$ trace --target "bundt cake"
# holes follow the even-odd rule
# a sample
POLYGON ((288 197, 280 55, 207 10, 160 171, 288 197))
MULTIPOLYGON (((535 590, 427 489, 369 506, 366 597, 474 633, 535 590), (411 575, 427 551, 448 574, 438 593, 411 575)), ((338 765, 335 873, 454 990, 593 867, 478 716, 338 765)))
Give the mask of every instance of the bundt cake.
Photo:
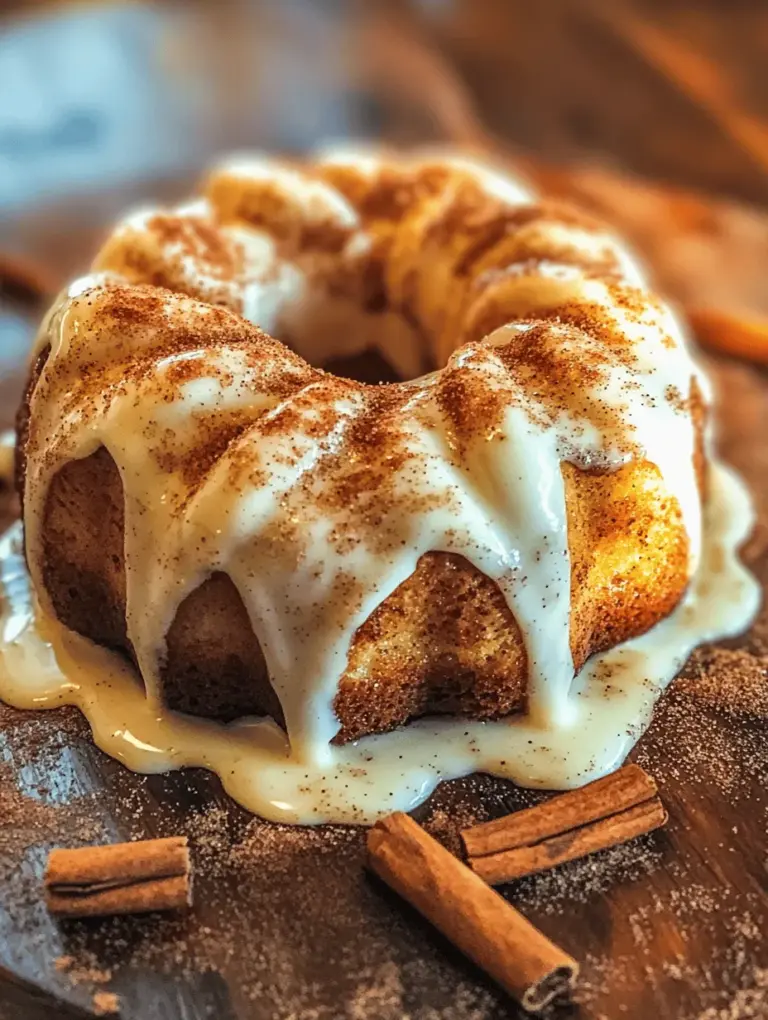
POLYGON ((201 199, 170 212, 141 211, 118 225, 94 261, 93 272, 60 297, 41 330, 18 426, 18 465, 28 567, 41 606, 69 628, 132 659, 152 704, 215 720, 268 715, 287 731, 292 757, 305 762, 329 761, 334 746, 403 726, 418 716, 445 714, 481 720, 522 716, 549 733, 568 724, 573 678, 590 656, 646 632, 675 610, 699 564, 708 480, 708 389, 672 314, 646 287, 636 263, 611 231, 578 210, 532 197, 524 185, 470 160, 444 154, 399 156, 334 152, 301 164, 256 157, 232 159, 209 176, 201 199), (343 377, 322 368, 365 350, 376 350, 402 381, 377 385, 343 377))

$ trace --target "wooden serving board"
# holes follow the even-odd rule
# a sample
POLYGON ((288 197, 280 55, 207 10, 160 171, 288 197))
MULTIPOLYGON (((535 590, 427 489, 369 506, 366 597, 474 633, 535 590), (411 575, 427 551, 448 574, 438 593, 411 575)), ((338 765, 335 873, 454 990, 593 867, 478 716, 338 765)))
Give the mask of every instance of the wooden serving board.
MULTIPOLYGON (((25 714, 0 705, 0 966, 0 1019, 12 1020, 94 1015, 117 995, 124 1020, 402 1020, 490 1020, 518 1015, 514 1007, 416 915, 364 872, 364 830, 352 828, 297 829, 262 822, 230 802, 215 777, 200 770, 146 777, 133 774, 95 748, 83 720, 74 709, 25 714), (178 833, 188 833, 196 866, 195 906, 190 914, 57 923, 42 905, 40 879, 48 848, 178 833)), ((600 855, 506 887, 502 892, 545 932, 583 963, 576 1004, 555 1015, 588 1019, 657 1017, 672 1020, 747 1020, 768 1016, 768 878, 765 839, 768 799, 768 615, 765 611, 746 637, 698 652, 663 701, 635 756, 657 778, 671 817, 666 829, 600 855)), ((760 520, 743 555, 765 584, 768 580, 768 379, 759 369, 723 360, 711 364, 720 391, 721 451, 746 476, 755 496, 760 520)), ((429 830, 455 850, 462 826, 533 802, 538 796, 501 781, 479 776, 445 785, 418 814, 429 830)), ((13 496, 3 494, 4 520, 13 518, 13 496)), ((2 413, 11 418, 11 381, 2 413)))

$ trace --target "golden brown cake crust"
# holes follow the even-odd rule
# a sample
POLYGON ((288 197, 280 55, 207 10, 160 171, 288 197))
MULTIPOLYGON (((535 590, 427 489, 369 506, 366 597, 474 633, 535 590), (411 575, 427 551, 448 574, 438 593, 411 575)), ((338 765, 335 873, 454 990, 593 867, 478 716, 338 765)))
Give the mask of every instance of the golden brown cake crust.
MULTIPOLYGON (((526 656, 521 633, 497 586, 459 555, 432 552, 421 558, 416 572, 382 603, 355 635, 334 707, 341 725, 338 743, 390 729, 423 714, 450 712, 476 718, 494 718, 525 708, 526 656)), ((646 462, 607 475, 587 474, 565 463, 572 574, 571 646, 577 670, 591 654, 642 633, 675 607, 686 586, 687 542, 680 526, 670 542, 670 523, 652 493, 658 470, 646 462)), ((122 488, 114 461, 103 448, 88 458, 68 464, 57 474, 48 496, 45 529, 45 579, 57 614, 64 624, 94 640, 134 657, 126 634, 122 488)), ((168 634, 168 651, 161 677, 161 697, 170 708, 225 721, 239 716, 268 714, 280 721, 280 707, 267 678, 264 658, 235 587, 224 574, 216 574, 183 601, 168 634)))
MULTIPOLYGON (((421 556, 413 573, 387 596, 354 634, 333 704, 340 726, 337 743, 388 730, 426 713, 453 713, 483 720, 526 709, 528 664, 524 636, 498 585, 463 556, 433 548, 421 556)), ((659 468, 639 453, 627 438, 627 463, 615 470, 584 470, 562 457, 570 564, 570 646, 576 670, 594 653, 645 632, 674 608, 688 584, 689 543, 680 507, 664 485, 659 468)), ((399 217, 417 217, 420 198, 434 199, 451 172, 435 166, 417 179, 396 174, 374 194, 358 193, 360 181, 330 167, 319 173, 359 204, 362 219, 377 226, 362 289, 364 299, 397 289, 399 310, 419 324, 439 361, 458 345, 478 341, 511 319, 504 266, 522 232, 555 222, 592 235, 600 229, 590 218, 548 203, 511 209, 489 199, 474 185, 458 190, 452 214, 418 237, 445 257, 457 289, 442 302, 413 274, 419 250, 397 255, 394 229, 399 217)), ((123 487, 115 460, 103 447, 58 469, 47 490, 42 523, 43 582, 58 618, 73 630, 136 659, 126 627, 125 521, 123 487)), ((226 721, 245 715, 269 715, 282 724, 284 717, 241 594, 226 572, 214 571, 180 603, 167 635, 158 693, 169 708, 226 721)), ((207 335, 190 338, 181 323, 168 328, 167 348, 153 353, 172 358, 193 345, 235 343, 253 352, 253 364, 268 350, 273 367, 268 386, 281 396, 295 396, 315 385, 328 400, 318 407, 318 431, 335 415, 333 400, 360 394, 365 408, 347 432, 346 455, 360 466, 345 476, 350 490, 337 487, 323 494, 328 503, 364 505, 371 537, 390 497, 385 474, 406 447, 392 444, 401 408, 412 397, 408 386, 372 387, 325 375, 228 311, 211 308, 207 335)), ((591 395, 610 365, 631 365, 634 353, 604 308, 581 301, 554 301, 531 310, 519 302, 514 314, 527 328, 493 354, 521 392, 529 385, 545 407, 582 416, 602 429, 614 428, 615 409, 591 395), (570 341, 581 347, 578 361, 564 354, 570 341)), ((154 286, 114 286, 111 313, 126 331, 164 323, 162 311, 149 323, 148 305, 165 301, 159 285, 183 290, 184 258, 163 262, 152 243, 177 243, 215 270, 205 298, 236 311, 228 284, 246 265, 243 250, 193 221, 158 215, 149 222, 147 248, 134 249, 115 236, 99 257, 107 267, 154 286)), ((435 397, 459 453, 481 422, 489 440, 498 434, 510 397, 453 362, 441 374, 435 397)), ((629 318, 642 316, 643 293, 620 285, 616 258, 597 252, 583 258, 558 240, 523 269, 546 277, 546 259, 558 258, 602 279, 615 306, 629 318)), ((249 424, 234 414, 226 421, 195 421, 201 440, 179 460, 168 450, 166 470, 182 474, 192 490, 249 424)), ((266 213, 276 237, 290 240, 290 207, 249 203, 247 191, 232 193, 224 174, 209 187, 223 221, 240 220, 259 225, 266 213)), ((694 379, 688 394, 670 395, 693 420, 697 442, 694 460, 702 493, 706 471, 703 440, 707 408, 694 379)), ((322 221, 290 243, 337 256, 349 236, 322 221)), ((19 419, 19 480, 23 492, 29 405, 47 355, 44 349, 34 368, 19 419)), ((181 359, 165 374, 164 385, 179 388, 196 378, 197 362, 181 359)), ((290 431, 299 404, 260 424, 260 435, 290 431)), ((233 456, 230 470, 249 478, 257 469, 233 456)), ((101 377, 94 371, 91 400, 101 400, 101 377)))

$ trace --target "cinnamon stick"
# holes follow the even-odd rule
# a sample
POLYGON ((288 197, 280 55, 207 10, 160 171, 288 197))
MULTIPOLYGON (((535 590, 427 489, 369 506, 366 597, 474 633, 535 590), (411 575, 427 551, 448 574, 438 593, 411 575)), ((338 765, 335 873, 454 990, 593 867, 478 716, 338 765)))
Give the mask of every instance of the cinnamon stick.
POLYGON ((51 300, 55 294, 57 287, 46 267, 14 254, 0 251, 0 299, 6 297, 24 304, 36 305, 51 300))
POLYGON ((51 912, 61 916, 78 917, 135 913, 182 908, 191 905, 191 871, 187 837, 169 837, 102 846, 52 850, 49 856, 44 881, 47 907, 51 912))
POLYGON ((627 841, 662 825, 666 819, 666 812, 658 797, 627 811, 584 827, 546 840, 533 846, 527 846, 482 857, 470 858, 469 865, 475 873, 490 885, 497 885, 528 875, 547 870, 560 864, 627 841))
POLYGON ((656 782, 637 765, 628 765, 609 776, 530 808, 463 831, 462 836, 470 868, 490 884, 498 884, 554 867, 560 864, 621 843, 663 825, 667 819, 667 812, 658 796, 656 782))
POLYGON ((703 346, 709 349, 768 364, 768 319, 755 317, 751 318, 709 308, 687 308, 686 314, 696 337, 703 346))
POLYGON ((413 906, 453 943, 529 1011, 538 1012, 554 999, 569 993, 578 974, 578 963, 549 940, 507 902, 429 835, 407 815, 398 812, 378 822, 369 832, 367 844, 370 869, 413 906))

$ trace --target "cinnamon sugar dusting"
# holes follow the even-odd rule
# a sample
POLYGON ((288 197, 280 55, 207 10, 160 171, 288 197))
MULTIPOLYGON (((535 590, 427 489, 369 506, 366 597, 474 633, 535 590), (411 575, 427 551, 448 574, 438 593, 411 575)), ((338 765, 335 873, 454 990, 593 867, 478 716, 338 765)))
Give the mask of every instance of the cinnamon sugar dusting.
MULTIPOLYGON (((699 575, 702 559, 744 602, 715 614, 725 629, 751 610, 753 590, 733 559, 733 529, 720 519, 705 542, 699 486, 707 389, 671 313, 650 295, 628 251, 599 223, 556 204, 532 201, 522 186, 466 159, 418 157, 388 160, 321 159, 306 167, 257 157, 231 161, 208 178, 205 199, 171 213, 136 215, 119 227, 95 262, 104 275, 80 281, 54 308, 39 343, 51 349, 31 392, 25 480, 25 537, 32 580, 46 612, 65 620, 80 582, 115 616, 108 636, 137 663, 152 704, 191 684, 190 705, 217 718, 215 691, 230 685, 234 702, 279 723, 269 737, 264 723, 247 755, 273 756, 250 785, 238 765, 230 785, 276 816, 359 819, 425 792, 443 774, 438 763, 414 762, 384 791, 383 766, 367 803, 366 778, 344 770, 359 752, 337 741, 389 730, 430 710, 446 712, 448 772, 479 765, 539 783, 570 786, 597 774, 630 745, 683 646, 712 629, 695 608, 668 622, 673 606, 709 603, 699 575), (108 505, 124 507, 124 517, 93 515, 88 553, 108 540, 116 548, 108 566, 69 542, 61 564, 42 552, 53 519, 64 534, 76 533, 72 499, 53 483, 70 461, 84 461, 103 447, 115 481, 108 505), (664 662, 653 661, 657 683, 606 684, 587 670, 585 701, 574 697, 573 675, 592 655, 669 622, 664 662), (377 386, 335 376, 316 365, 351 358, 367 349, 383 353, 406 381, 377 386), (460 712, 481 720, 517 713, 508 728, 476 741, 449 727, 460 712), (573 717, 587 707, 602 744, 589 759, 571 740, 573 717), (471 615, 450 606, 457 588, 473 593, 471 615), (442 617, 421 611, 425 586, 442 608, 442 617), (288 783, 292 793, 264 802, 264 791, 288 783), (489 751, 501 738, 516 743, 514 755, 489 751), (199 629, 180 611, 195 605, 199 629), (230 587, 203 587, 220 574, 230 587), (424 582, 414 589, 407 582, 422 569, 424 582)), ((748 517, 737 482, 717 474, 722 500, 748 517)), ((197 754, 197 744, 178 738, 173 759, 197 754)), ((225 757, 244 735, 232 739, 216 747, 225 757)))
POLYGON ((724 648, 706 648, 699 650, 692 656, 684 674, 676 681, 675 690, 690 697, 701 704, 729 713, 740 713, 768 720, 768 657, 754 655, 744 650, 724 648))
POLYGON ((208 196, 223 221, 241 221, 256 229, 267 231, 280 248, 304 252, 318 250, 333 255, 341 252, 350 238, 352 220, 330 193, 325 192, 319 183, 312 191, 302 211, 297 207, 295 191, 289 186, 295 175, 290 172, 284 176, 276 163, 271 174, 267 173, 254 179, 249 178, 246 167, 243 173, 225 170, 209 179, 208 196))
POLYGON ((94 268, 119 274, 125 279, 138 284, 150 284, 204 300, 214 305, 224 305, 235 311, 243 311, 242 298, 236 283, 244 278, 245 256, 242 244, 234 237, 225 234, 210 220, 201 215, 156 214, 135 222, 129 222, 109 240, 95 262, 94 268))
MULTIPOLYGON (((576 259, 584 269, 596 266, 587 253, 579 252, 577 244, 553 246, 552 239, 547 240, 546 224, 574 228, 591 234, 605 236, 607 227, 594 218, 565 203, 550 200, 513 207, 499 201, 489 200, 488 195, 473 182, 463 182, 457 187, 455 196, 442 217, 436 218, 425 234, 425 243, 447 249, 458 242, 462 251, 453 271, 460 277, 471 275, 482 258, 484 265, 496 265, 502 257, 509 263, 510 250, 505 246, 503 255, 494 251, 505 240, 512 241, 512 249, 525 257, 525 248, 535 245, 538 256, 551 258, 555 253, 576 259), (530 229, 520 238, 523 229, 534 225, 541 231, 536 237, 530 229), (515 244, 518 237, 522 243, 515 244)), ((618 271, 619 263, 607 244, 603 256, 606 270, 618 271)))
POLYGON ((200 260, 204 263, 208 272, 225 280, 235 276, 241 271, 243 258, 242 246, 231 240, 213 223, 201 217, 191 216, 175 216, 158 214, 149 219, 145 228, 157 237, 160 247, 170 246, 178 250, 177 258, 180 262, 184 259, 200 260))

